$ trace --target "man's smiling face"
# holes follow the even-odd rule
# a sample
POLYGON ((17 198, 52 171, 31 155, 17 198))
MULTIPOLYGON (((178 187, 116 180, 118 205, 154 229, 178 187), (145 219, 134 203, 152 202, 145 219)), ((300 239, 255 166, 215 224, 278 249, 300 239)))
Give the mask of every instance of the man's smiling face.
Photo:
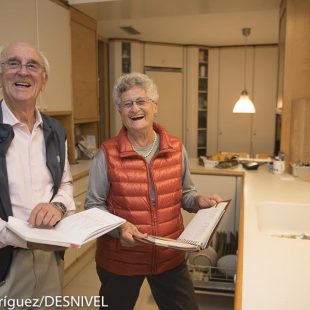
POLYGON ((26 103, 35 105, 38 94, 45 86, 47 82, 47 74, 44 69, 44 63, 42 57, 36 50, 26 43, 18 43, 11 45, 4 50, 2 54, 1 61, 0 86, 2 86, 3 96, 8 105, 15 105, 21 103, 26 103), (39 70, 31 70, 31 64, 34 64, 39 70), (14 64, 19 64, 23 65, 14 68, 14 64))

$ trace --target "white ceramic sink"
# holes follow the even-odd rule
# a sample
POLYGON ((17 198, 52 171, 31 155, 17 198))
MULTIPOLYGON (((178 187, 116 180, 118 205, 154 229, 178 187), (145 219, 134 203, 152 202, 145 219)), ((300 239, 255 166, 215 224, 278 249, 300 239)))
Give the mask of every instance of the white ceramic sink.
POLYGON ((268 201, 264 201, 257 204, 257 211, 258 227, 260 231, 270 235, 285 237, 296 238, 310 238, 310 204, 292 203, 288 203, 268 201))

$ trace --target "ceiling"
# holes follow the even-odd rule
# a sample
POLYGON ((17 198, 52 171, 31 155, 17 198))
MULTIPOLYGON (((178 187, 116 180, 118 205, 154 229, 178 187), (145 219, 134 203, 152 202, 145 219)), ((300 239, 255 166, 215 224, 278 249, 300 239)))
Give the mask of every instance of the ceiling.
POLYGON ((70 0, 69 4, 97 20, 99 34, 105 38, 113 38, 134 39, 144 41, 214 46, 241 45, 245 44, 245 38, 242 34, 242 28, 251 27, 251 34, 247 38, 247 44, 272 44, 278 42, 278 28, 280 0, 96 0, 70 0), (119 27, 132 26, 141 34, 129 34, 119 27))

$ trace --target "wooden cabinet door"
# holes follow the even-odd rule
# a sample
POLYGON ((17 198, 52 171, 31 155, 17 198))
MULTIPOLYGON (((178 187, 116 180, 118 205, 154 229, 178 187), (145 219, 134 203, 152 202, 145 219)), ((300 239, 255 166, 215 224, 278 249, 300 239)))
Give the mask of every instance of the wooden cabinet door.
POLYGON ((144 47, 144 55, 145 57, 144 66, 157 67, 182 68, 183 66, 183 46, 159 44, 149 43, 145 43, 144 47))
POLYGON ((275 46, 246 47, 246 82, 244 86, 244 47, 234 47, 215 49, 210 49, 211 52, 209 60, 210 64, 209 87, 208 114, 208 149, 210 155, 220 151, 233 152, 247 152, 253 156, 257 153, 266 153, 273 154, 275 129, 275 120, 278 62, 277 47, 275 46), (256 113, 252 114, 232 113, 233 107, 236 101, 237 101, 245 85, 248 92, 256 108, 256 113))
POLYGON ((146 71, 146 73, 149 77, 153 79, 158 88, 159 96, 158 113, 155 122, 157 122, 166 128, 170 134, 174 135, 183 140, 183 75, 181 72, 157 71, 146 71))
POLYGON ((277 87, 278 65, 278 48, 275 46, 267 46, 263 47, 255 47, 254 70, 253 101, 257 112, 253 114, 251 134, 252 134, 252 151, 254 154, 261 153, 265 153, 273 155, 275 138, 275 123, 277 99, 277 87))
MULTIPOLYGON (((232 112, 234 105, 239 98, 240 94, 244 87, 244 49, 238 47, 236 48, 226 48, 220 49, 219 79, 218 102, 218 151, 237 152, 250 152, 251 114, 237 114, 232 112)), ((247 47, 247 60, 246 75, 247 79, 246 84, 249 95, 252 96, 252 87, 251 82, 252 70, 253 48, 247 47)))
POLYGON ((39 30, 38 47, 45 55, 48 59, 50 64, 50 72, 48 82, 46 89, 42 92, 41 97, 40 107, 42 111, 55 112, 70 112, 72 109, 72 93, 71 70, 71 50, 70 27, 70 11, 62 6, 51 1, 38 1, 38 26, 39 30))
POLYGON ((72 51, 72 70, 73 92, 73 113, 75 122, 85 122, 98 120, 98 111, 97 70, 97 45, 96 22, 72 9, 71 12, 71 29, 72 51))

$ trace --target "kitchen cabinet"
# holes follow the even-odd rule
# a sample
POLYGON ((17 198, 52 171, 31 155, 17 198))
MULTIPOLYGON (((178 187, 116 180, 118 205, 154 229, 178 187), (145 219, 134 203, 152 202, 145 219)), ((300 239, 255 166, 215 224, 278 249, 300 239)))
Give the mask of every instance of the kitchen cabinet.
POLYGON ((6 30, 1 32, 0 37, 0 41, 3 46, 13 42, 21 41, 28 42, 43 52, 48 59, 50 64, 50 70, 48 83, 46 88, 37 99, 37 106, 42 112, 58 119, 64 127, 67 132, 69 159, 72 163, 74 156, 74 141, 72 111, 72 91, 71 68, 71 48, 70 25, 70 12, 67 6, 56 1, 45 0, 41 1, 31 0, 24 1, 12 0, 1 0, 0 21, 0 28, 6 30), (14 19, 14 27, 8 27, 12 22, 14 19))
POLYGON ((250 96, 253 101, 256 108, 256 114, 244 114, 232 113, 233 107, 240 95, 240 93, 244 86, 244 77, 242 68, 244 68, 244 47, 209 48, 209 90, 208 113, 208 153, 212 154, 223 151, 230 152, 246 152, 253 156, 257 153, 264 153, 273 154, 274 148, 275 122, 277 79, 277 46, 246 46, 247 57, 246 72, 246 85, 250 96))
POLYGON ((144 66, 149 67, 153 67, 176 68, 183 68, 183 46, 181 45, 164 44, 148 43, 144 43, 144 66))
MULTIPOLYGON (((83 245, 79 248, 70 248, 66 250, 64 263, 65 273, 64 281, 66 285, 89 261, 93 257, 95 249, 95 240, 94 240, 83 245)), ((91 165, 91 160, 81 160, 77 165, 71 165, 71 171, 73 178, 73 193, 74 199, 76 206, 76 212, 84 211, 84 203, 87 191, 88 183, 88 179, 89 169, 91 165)))
POLYGON ((110 93, 110 128, 111 136, 115 136, 119 131, 122 125, 118 112, 112 101, 112 97, 113 87, 116 80, 124 73, 135 72, 139 72, 143 73, 143 43, 138 41, 122 40, 113 39, 109 41, 109 71, 110 93))
POLYGON ((148 68, 144 72, 154 81, 157 86, 159 95, 158 112, 154 121, 157 122, 167 129, 169 133, 183 140, 184 133, 183 132, 183 122, 184 115, 183 110, 183 73, 179 70, 168 70, 162 69, 157 71, 156 68, 148 68))
POLYGON ((62 6, 51 1, 37 1, 38 9, 38 48, 43 51, 43 52, 48 59, 50 64, 50 73, 47 87, 41 94, 39 108, 44 112, 46 111, 61 114, 62 111, 71 112, 72 108, 72 93, 71 70, 71 48, 70 25, 70 11, 62 6))
POLYGON ((37 106, 41 111, 56 114, 64 114, 70 112, 72 107, 71 60, 70 29, 70 14, 68 9, 54 2, 48 0, 40 1, 31 0, 27 1, 9 0, 1 1, 0 20, 0 26, 3 30, 0 35, 0 39, 1 45, 6 45, 13 42, 22 41, 29 43, 41 50, 48 59, 50 64, 50 72, 47 87, 41 94, 37 101, 37 106), (14 27, 7 27, 12 23, 12 19, 14 22, 14 27), (57 15, 57 22, 55 18, 57 15))
POLYGON ((279 73, 278 96, 278 106, 281 111, 281 135, 280 148, 287 156, 289 163, 291 159, 291 151, 290 147, 292 138, 292 125, 291 121, 292 113, 292 104, 297 100, 310 98, 310 90, 309 86, 310 74, 309 58, 310 42, 308 39, 310 35, 310 21, 309 17, 310 11, 310 1, 306 0, 281 0, 279 23, 279 73))
POLYGON ((73 8, 70 8, 71 20, 72 63, 73 104, 74 136, 74 146, 84 136, 93 136, 95 141, 95 147, 98 147, 99 143, 99 111, 97 61, 97 56, 98 52, 97 45, 97 26, 95 20, 73 8))

